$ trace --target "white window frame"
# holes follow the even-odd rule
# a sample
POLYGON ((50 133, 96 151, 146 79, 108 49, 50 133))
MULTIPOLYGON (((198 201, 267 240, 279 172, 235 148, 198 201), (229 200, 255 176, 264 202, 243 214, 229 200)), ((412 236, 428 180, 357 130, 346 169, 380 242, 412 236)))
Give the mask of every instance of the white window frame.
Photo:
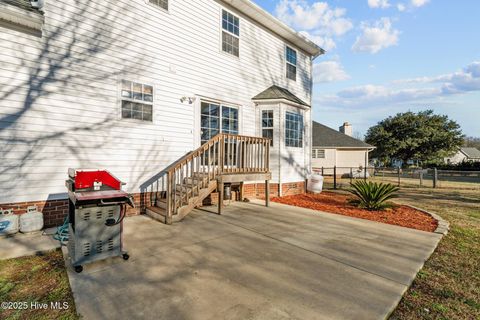
POLYGON ((317 148, 313 148, 312 153, 312 158, 315 159, 325 159, 326 157, 326 151, 325 149, 317 148))
POLYGON ((138 79, 125 78, 121 78, 118 82, 118 87, 117 92, 118 90, 119 110, 119 116, 120 120, 125 121, 129 121, 138 122, 146 124, 153 124, 155 119, 154 118, 155 91, 155 87, 152 83, 138 79), (123 118, 123 101, 126 101, 146 105, 150 105, 152 109, 152 113, 151 120, 143 120, 131 118, 123 118), (123 86, 123 81, 128 81, 132 83, 132 93, 133 91, 133 83, 141 84, 143 86, 152 86, 152 101, 148 101, 135 99, 133 97, 129 98, 122 96, 123 86))
POLYGON ((199 111, 200 119, 199 130, 200 128, 200 133, 199 137, 200 145, 202 144, 202 129, 203 129, 201 121, 202 115, 202 103, 214 104, 219 106, 219 115, 218 119, 219 123, 219 133, 223 133, 223 117, 222 112, 224 107, 238 110, 237 111, 237 134, 240 134, 241 130, 241 111, 238 105, 231 104, 218 101, 201 99, 203 100, 200 100, 200 107, 199 111))
POLYGON ((284 136, 283 138, 285 147, 290 148, 301 149, 305 147, 305 120, 305 116, 303 113, 286 110, 284 114, 284 136), (299 129, 302 139, 301 140, 302 144, 298 146, 292 145, 287 145, 287 131, 292 129, 287 129, 287 114, 289 113, 298 116, 300 116, 302 120, 301 125, 299 129))
POLYGON ((263 130, 271 130, 272 132, 272 136, 270 146, 274 147, 274 143, 275 137, 274 138, 275 132, 274 128, 275 124, 275 113, 273 109, 264 109, 260 110, 260 121, 261 123, 260 128, 261 132, 260 133, 262 137, 264 137, 263 132, 263 130), (272 117, 271 118, 272 122, 272 126, 268 127, 270 126, 264 127, 263 124, 263 116, 264 112, 268 112, 271 113, 272 117))
POLYGON ((284 74, 287 79, 295 82, 297 81, 298 71, 298 56, 299 58, 298 50, 297 50, 290 46, 285 44, 284 52, 285 66, 285 72, 284 74), (296 64, 294 64, 288 61, 287 54, 287 53, 288 48, 295 52, 296 58, 296 64), (295 67, 295 79, 292 79, 288 77, 288 66, 290 65, 295 67))
POLYGON ((168 13, 170 12, 171 5, 170 0, 167 0, 167 4, 168 8, 166 9, 153 3, 149 0, 144 0, 146 3, 154 8, 162 11, 168 13))
POLYGON ((239 15, 234 13, 231 11, 224 8, 220 8, 219 16, 220 16, 219 22, 219 26, 220 44, 219 49, 222 54, 239 59, 240 58, 241 36, 242 23, 239 15), (224 11, 232 15, 237 18, 238 18, 239 22, 238 23, 239 35, 237 35, 223 28, 223 11, 224 11), (238 39, 238 56, 223 50, 223 32, 238 39))

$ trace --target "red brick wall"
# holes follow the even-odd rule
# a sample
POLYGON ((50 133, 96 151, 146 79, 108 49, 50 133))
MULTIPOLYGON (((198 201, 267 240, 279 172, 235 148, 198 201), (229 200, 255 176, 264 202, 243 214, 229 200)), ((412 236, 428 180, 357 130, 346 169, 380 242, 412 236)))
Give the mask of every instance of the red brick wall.
POLYGON ((68 213, 68 199, 61 200, 56 200, 38 201, 15 203, 6 203, 0 204, 0 209, 13 209, 15 214, 23 214, 27 212, 27 207, 35 205, 39 211, 43 212, 44 218, 44 224, 46 228, 61 225, 65 217, 68 213))
MULTIPOLYGON (((55 200, 37 201, 14 203, 6 203, 0 204, 0 209, 13 209, 15 214, 21 214, 26 213, 27 207, 35 205, 44 215, 44 224, 45 228, 54 227, 63 224, 64 219, 68 212, 68 199, 62 199, 60 200, 55 200)), ((144 213, 145 206, 149 206, 150 193, 138 193, 133 194, 135 206, 135 208, 128 207, 127 214, 129 216, 136 215, 144 213)), ((244 184, 244 188, 243 192, 244 198, 264 198, 265 192, 265 183, 258 183, 256 184, 244 184)), ((287 195, 301 194, 305 192, 305 182, 297 182, 295 183, 288 183, 282 184, 282 192, 284 196, 287 195)), ((278 196, 278 184, 274 183, 270 183, 270 196, 273 197, 278 196)), ((218 194, 214 193, 209 198, 210 205, 218 203, 218 194)), ((236 197, 236 193, 232 191, 232 196, 236 197)))
MULTIPOLYGON (((58 226, 62 224, 68 213, 68 199, 62 199, 60 200, 56 200, 36 201, 16 203, 6 203, 0 204, 0 209, 13 209, 15 214, 21 214, 26 213, 27 207, 35 205, 38 209, 38 211, 42 212, 44 217, 44 227, 47 228, 58 226)), ((138 193, 133 195, 135 204, 135 208, 128 207, 127 214, 128 216, 141 214, 143 205, 142 196, 145 200, 149 199, 149 193, 143 194, 138 193)))

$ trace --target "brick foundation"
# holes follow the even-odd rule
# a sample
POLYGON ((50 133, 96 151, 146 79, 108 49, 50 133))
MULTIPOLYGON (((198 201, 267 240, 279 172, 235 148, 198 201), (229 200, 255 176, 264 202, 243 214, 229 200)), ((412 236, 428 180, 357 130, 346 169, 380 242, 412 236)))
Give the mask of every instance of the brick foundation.
MULTIPOLYGON (((61 225, 68 213, 68 199, 55 200, 35 201, 15 203, 6 203, 0 204, 0 209, 13 209, 15 214, 21 214, 26 213, 27 207, 35 205, 44 216, 44 224, 45 228, 55 227, 61 225)), ((127 216, 137 215, 143 213, 146 206, 149 206, 150 193, 133 193, 135 208, 128 207, 127 216)), ((243 193, 243 198, 252 198, 265 199, 265 183, 258 183, 256 184, 244 184, 243 193)), ((288 195, 303 194, 305 191, 305 182, 298 182, 294 183, 288 183, 282 184, 282 196, 288 195)), ((213 193, 204 201, 203 205, 218 204, 218 193, 213 193)), ((278 196, 279 183, 270 183, 270 197, 278 196)), ((241 201, 238 191, 232 191, 232 201, 241 201)))
MULTIPOLYGON (((0 204, 0 209, 13 209, 14 214, 22 214, 26 213, 29 206, 37 206, 38 210, 43 213, 44 219, 44 227, 46 228, 55 227, 63 224, 64 219, 68 213, 68 199, 61 199, 59 200, 33 201, 29 202, 11 203, 4 203, 0 204)), ((139 193, 133 194, 135 206, 135 208, 127 207, 127 216, 137 215, 144 211, 140 209, 144 207, 142 197, 146 197, 143 199, 148 199, 149 195, 148 193, 143 195, 139 193)))

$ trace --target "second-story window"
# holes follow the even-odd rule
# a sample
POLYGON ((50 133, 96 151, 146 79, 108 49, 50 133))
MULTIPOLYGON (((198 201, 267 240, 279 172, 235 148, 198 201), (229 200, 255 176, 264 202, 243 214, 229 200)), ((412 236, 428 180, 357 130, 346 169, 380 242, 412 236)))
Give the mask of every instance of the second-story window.
POLYGON ((149 0, 150 3, 155 5, 159 7, 168 11, 168 0, 149 0))
POLYGON ((286 49, 286 77, 289 79, 296 81, 297 65, 297 51, 287 46, 286 49))
POLYGON ((223 51, 238 57, 239 55, 239 43, 240 29, 239 18, 225 10, 222 10, 222 51, 223 51))

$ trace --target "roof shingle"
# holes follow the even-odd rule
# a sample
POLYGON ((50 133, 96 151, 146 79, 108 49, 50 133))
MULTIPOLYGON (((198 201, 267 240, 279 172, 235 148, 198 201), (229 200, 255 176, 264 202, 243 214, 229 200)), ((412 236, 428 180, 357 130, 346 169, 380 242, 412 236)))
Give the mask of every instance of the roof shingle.
POLYGON ((480 159, 480 150, 476 149, 478 148, 470 147, 463 147, 462 149, 461 147, 461 152, 465 154, 468 158, 473 159, 480 159))
POLYGON ((362 141, 354 138, 314 121, 313 122, 312 134, 313 138, 313 147, 320 147, 343 148, 373 148, 375 147, 362 141))
POLYGON ((302 100, 300 99, 288 90, 284 88, 274 85, 252 98, 252 100, 265 100, 280 99, 284 99, 301 105, 308 106, 310 106, 302 100))

